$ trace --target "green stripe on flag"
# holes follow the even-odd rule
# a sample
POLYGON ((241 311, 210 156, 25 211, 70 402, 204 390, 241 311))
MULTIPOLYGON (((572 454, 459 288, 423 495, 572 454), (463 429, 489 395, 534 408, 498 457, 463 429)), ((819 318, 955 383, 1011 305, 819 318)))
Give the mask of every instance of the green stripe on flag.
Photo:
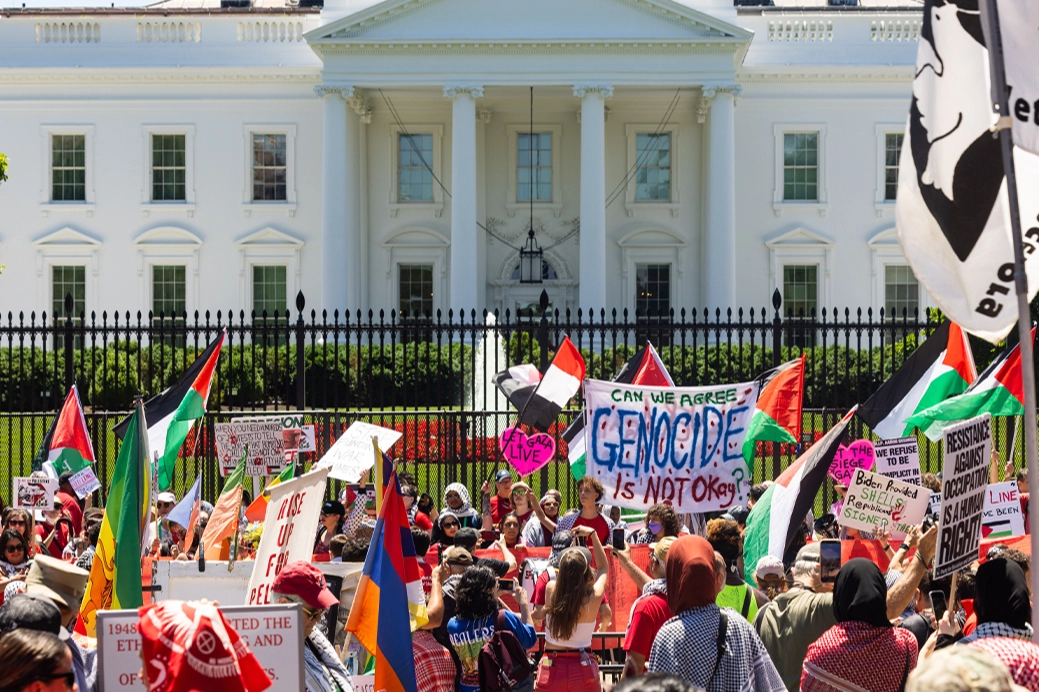
POLYGON ((744 537, 745 579, 748 584, 756 586, 754 574, 758 561, 768 553, 771 533, 771 506, 774 495, 780 487, 779 484, 772 484, 755 504, 748 517, 744 537))
POLYGON ((793 434, 762 410, 756 410, 750 422, 747 427, 747 431, 742 450, 744 459, 752 470, 755 454, 756 441, 766 441, 784 443, 797 443, 793 434))
POLYGON ((205 414, 205 403, 201 395, 197 390, 189 389, 174 415, 167 429, 166 446, 158 467, 158 489, 167 491, 172 485, 176 462, 187 436, 195 422, 205 414))
POLYGON ((148 499, 150 483, 148 472, 148 442, 146 425, 143 419, 143 405, 137 405, 118 455, 116 476, 120 476, 119 498, 109 498, 109 506, 118 507, 118 516, 112 527, 115 541, 112 609, 131 609, 143 606, 141 558, 142 548, 141 544, 145 509, 148 499))

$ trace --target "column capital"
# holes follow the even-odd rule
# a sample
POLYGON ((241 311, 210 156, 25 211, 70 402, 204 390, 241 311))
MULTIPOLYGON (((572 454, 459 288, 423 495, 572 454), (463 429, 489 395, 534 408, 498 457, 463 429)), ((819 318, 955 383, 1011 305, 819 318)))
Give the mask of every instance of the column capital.
POLYGON ((314 87, 314 91, 318 97, 324 97, 330 95, 338 95, 345 99, 353 98, 355 91, 354 86, 327 84, 323 84, 314 87))
POLYGON ((445 85, 443 91, 445 98, 452 99, 461 94, 468 94, 471 98, 476 99, 482 98, 484 94, 484 87, 481 85, 445 85))
POLYGON ((612 97, 614 89, 612 85, 600 84, 581 84, 579 85, 573 85, 573 95, 578 98, 584 98, 586 94, 598 91, 600 95, 603 99, 612 97))
POLYGON ((742 90, 742 86, 738 84, 731 84, 727 85, 706 85, 702 87, 702 92, 697 102, 696 110, 698 123, 703 124, 709 111, 711 102, 719 93, 727 93, 731 94, 734 101, 741 95, 742 90))

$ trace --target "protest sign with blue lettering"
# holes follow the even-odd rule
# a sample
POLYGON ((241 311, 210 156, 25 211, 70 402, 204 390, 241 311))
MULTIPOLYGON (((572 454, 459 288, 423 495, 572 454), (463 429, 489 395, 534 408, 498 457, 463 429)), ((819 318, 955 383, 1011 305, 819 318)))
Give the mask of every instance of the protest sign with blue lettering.
POLYGON ((741 452, 747 426, 754 411, 758 394, 758 382, 690 388, 650 387, 586 379, 585 385, 588 474, 597 478, 603 485, 606 492, 603 502, 628 508, 647 509, 655 503, 669 501, 677 512, 707 512, 746 502, 751 480, 741 452))

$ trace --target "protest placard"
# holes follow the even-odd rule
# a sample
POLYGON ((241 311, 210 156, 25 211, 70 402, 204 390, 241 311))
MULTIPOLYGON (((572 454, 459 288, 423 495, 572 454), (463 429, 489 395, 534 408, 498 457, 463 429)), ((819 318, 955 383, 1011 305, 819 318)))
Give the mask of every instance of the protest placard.
POLYGON ((944 461, 942 488, 942 503, 937 553, 933 573, 937 580, 968 565, 976 559, 981 536, 983 513, 989 470, 991 438, 991 416, 987 413, 980 416, 946 428, 943 433, 944 461))
POLYGON ((982 537, 986 539, 1017 536, 1025 534, 1025 527, 1018 487, 1016 481, 1007 481, 1002 483, 989 484, 986 489, 982 526, 982 537))
MULTIPOLYGON (((259 606, 220 606, 220 610, 229 624, 249 647, 261 665, 272 679, 271 691, 304 691, 304 686, 302 609, 298 603, 259 606)), ((145 687, 138 675, 141 668, 140 650, 141 644, 137 628, 140 618, 136 610, 97 611, 97 634, 98 638, 97 659, 98 690, 113 691, 146 691, 145 687)))
POLYGON ((101 484, 94 472, 92 467, 85 467, 70 477, 69 482, 78 498, 82 499, 94 491, 101 488, 101 484))
POLYGON ((588 449, 586 460, 588 474, 597 478, 605 488, 604 502, 629 508, 646 509, 656 503, 669 501, 677 512, 704 512, 726 508, 746 500, 751 482, 742 452, 747 425, 754 411, 758 394, 757 382, 693 388, 649 387, 586 379, 585 385, 588 449))
POLYGON ((29 477, 13 477, 13 491, 14 507, 32 511, 38 509, 51 510, 54 496, 58 489, 58 479, 39 474, 29 477))
POLYGON ((884 441, 874 444, 874 449, 876 464, 876 471, 885 476, 916 486, 921 484, 918 441, 916 437, 906 437, 884 441))
POLYGON ((371 438, 375 435, 382 451, 386 452, 403 434, 399 432, 357 420, 340 436, 322 458, 317 462, 316 467, 330 467, 329 477, 353 483, 358 482, 362 474, 374 465, 374 454, 371 438))
POLYGON ((247 446, 248 452, 246 475, 251 476, 278 475, 285 466, 283 447, 282 426, 280 420, 265 420, 260 421, 245 419, 228 423, 217 423, 213 426, 221 474, 226 475, 235 469, 247 446))
POLYGON ((941 492, 936 493, 931 493, 929 501, 929 512, 940 517, 942 501, 941 492))
POLYGON ((873 533, 875 527, 887 527, 893 540, 903 539, 912 527, 920 524, 928 510, 929 492, 923 487, 911 485, 889 477, 859 468, 854 474, 842 507, 839 521, 841 525, 873 533))
POLYGON ((850 482, 855 471, 861 469, 871 470, 874 463, 874 447, 871 441, 860 439, 849 445, 841 444, 835 454, 829 470, 829 475, 838 483, 847 487, 850 482))
POLYGON ((236 417, 231 419, 232 424, 245 421, 256 422, 278 421, 282 426, 283 448, 284 452, 292 454, 299 453, 310 453, 316 451, 315 427, 304 423, 304 413, 297 412, 266 416, 248 417, 236 417))
POLYGON ((247 604, 271 604, 270 591, 275 579, 285 565, 298 560, 309 561, 313 553, 314 541, 314 528, 318 525, 329 468, 322 468, 290 481, 278 484, 271 489, 264 522, 264 530, 258 546, 247 594, 247 604))

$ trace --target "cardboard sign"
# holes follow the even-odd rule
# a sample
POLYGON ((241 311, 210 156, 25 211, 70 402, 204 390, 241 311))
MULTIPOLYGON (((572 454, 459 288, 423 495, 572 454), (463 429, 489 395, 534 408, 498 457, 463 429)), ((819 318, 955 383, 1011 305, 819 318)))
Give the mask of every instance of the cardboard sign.
POLYGON ((930 493, 929 506, 929 511, 940 518, 942 502, 942 497, 940 492, 936 493, 930 493))
MULTIPOLYGON (((271 691, 304 691, 304 684, 302 611, 300 604, 279 604, 264 606, 220 606, 220 610, 230 625, 246 643, 272 680, 271 691)), ((138 675, 142 664, 139 655, 141 644, 137 628, 140 618, 136 610, 97 611, 98 657, 98 689, 109 691, 146 691, 145 687, 138 675)))
POLYGON ((276 421, 282 425, 283 450, 286 454, 307 453, 316 452, 315 426, 304 424, 304 417, 302 413, 289 414, 287 413, 270 416, 246 417, 238 417, 230 419, 232 423, 247 422, 265 422, 276 421))
POLYGON ((991 415, 987 414, 946 428, 943 433, 944 461, 942 488, 942 503, 937 553, 933 570, 935 579, 940 579, 969 565, 976 558, 981 537, 983 514, 989 472, 991 437, 991 415))
POLYGON ((276 485, 271 489, 264 522, 264 530, 257 550, 247 594, 247 604, 269 604, 272 584, 283 567, 294 561, 310 561, 314 545, 314 528, 318 525, 329 468, 322 468, 290 481, 276 485))
POLYGON ((886 527, 893 540, 903 539, 912 527, 921 523, 927 511, 930 497, 928 491, 922 487, 912 485, 860 468, 854 474, 842 507, 839 520, 841 525, 869 532, 873 532, 875 527, 886 527))
POLYGON ((399 432, 364 422, 358 421, 352 424, 335 442, 317 464, 319 468, 330 467, 329 477, 353 483, 359 482, 362 474, 374 465, 374 453, 371 439, 374 435, 379 443, 380 449, 385 453, 403 434, 399 432))
POLYGON ((510 427, 503 432, 499 439, 499 446, 505 458, 517 471, 521 476, 525 476, 539 469, 552 460, 556 450, 556 444, 554 438, 546 433, 539 433, 528 436, 524 431, 517 427, 510 427))
POLYGON ((78 498, 82 499, 97 489, 101 488, 101 484, 91 467, 86 467, 81 470, 70 477, 69 482, 78 498))
POLYGON ((848 487, 855 471, 860 469, 871 470, 874 463, 874 447, 872 442, 863 439, 858 440, 847 446, 840 444, 829 469, 829 474, 836 482, 848 487))
POLYGON ((39 475, 30 477, 13 477, 13 506, 19 508, 31 511, 39 509, 52 510, 54 496, 58 489, 58 479, 39 475))
POLYGON ((1016 480, 987 485, 983 512, 982 535, 983 539, 1019 536, 1025 533, 1024 517, 1021 509, 1019 491, 1016 480))
POLYGON ((720 510, 746 501, 751 481, 741 452, 748 425, 755 408, 758 392, 758 382, 691 388, 649 387, 594 380, 585 380, 587 458, 588 474, 597 478, 605 489, 604 503, 645 510, 657 503, 669 501, 677 513, 720 510))
POLYGON ((885 441, 875 444, 874 448, 877 472, 886 476, 918 487, 921 482, 918 441, 916 437, 904 437, 885 441))
POLYGON ((279 420, 269 420, 255 421, 248 418, 229 423, 217 423, 213 426, 221 473, 224 477, 234 469, 248 446, 248 454, 246 474, 252 476, 277 475, 284 469, 285 459, 283 449, 282 426, 279 420))

